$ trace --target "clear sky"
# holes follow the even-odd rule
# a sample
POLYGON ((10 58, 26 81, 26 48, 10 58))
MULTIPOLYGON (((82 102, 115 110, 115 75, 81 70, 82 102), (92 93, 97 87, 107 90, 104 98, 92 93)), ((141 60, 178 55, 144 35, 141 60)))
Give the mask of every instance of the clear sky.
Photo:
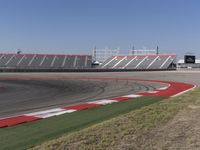
POLYGON ((120 48, 122 53, 127 53, 133 43, 136 49, 140 49, 145 47, 150 49, 154 48, 158 45, 163 52, 163 53, 170 52, 176 53, 180 56, 187 52, 192 52, 199 56, 200 56, 200 0, 0 0, 0 52, 16 52, 17 49, 22 49, 23 52, 34 53, 66 53, 70 54, 79 53, 91 53, 92 48, 96 45, 98 49, 107 47, 112 48, 120 48))

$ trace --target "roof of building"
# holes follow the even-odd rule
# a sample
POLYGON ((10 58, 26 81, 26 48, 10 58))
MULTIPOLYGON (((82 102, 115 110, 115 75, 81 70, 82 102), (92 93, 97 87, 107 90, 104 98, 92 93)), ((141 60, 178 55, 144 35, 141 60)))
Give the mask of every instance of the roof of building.
MULTIPOLYGON (((180 61, 179 59, 177 63, 180 64, 184 64, 184 62, 185 64, 184 59, 180 59, 180 61)), ((195 62, 196 63, 200 63, 200 59, 196 59, 195 62)))

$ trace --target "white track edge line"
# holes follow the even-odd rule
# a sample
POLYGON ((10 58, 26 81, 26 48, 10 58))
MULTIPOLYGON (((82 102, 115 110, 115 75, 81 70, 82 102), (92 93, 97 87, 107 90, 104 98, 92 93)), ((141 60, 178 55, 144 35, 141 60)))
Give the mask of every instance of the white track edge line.
POLYGON ((125 97, 130 98, 135 98, 142 97, 144 95, 135 94, 131 94, 129 95, 125 95, 121 97, 125 97))
POLYGON ((195 85, 191 88, 176 94, 170 97, 175 97, 179 96, 183 94, 196 88, 198 86, 195 85))
POLYGON ((119 102, 116 100, 102 99, 103 100, 99 100, 86 103, 89 104, 100 104, 104 105, 109 104, 116 102, 119 102))

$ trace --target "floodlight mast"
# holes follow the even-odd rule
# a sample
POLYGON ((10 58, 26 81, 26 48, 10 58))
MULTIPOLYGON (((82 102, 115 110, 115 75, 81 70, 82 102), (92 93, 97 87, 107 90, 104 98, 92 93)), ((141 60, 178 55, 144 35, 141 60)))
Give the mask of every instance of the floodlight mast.
POLYGON ((159 47, 157 45, 156 52, 157 56, 159 53, 159 47))
POLYGON ((96 61, 96 45, 93 50, 93 61, 96 61))
POLYGON ((134 55, 134 49, 135 49, 133 44, 132 49, 132 55, 134 55))

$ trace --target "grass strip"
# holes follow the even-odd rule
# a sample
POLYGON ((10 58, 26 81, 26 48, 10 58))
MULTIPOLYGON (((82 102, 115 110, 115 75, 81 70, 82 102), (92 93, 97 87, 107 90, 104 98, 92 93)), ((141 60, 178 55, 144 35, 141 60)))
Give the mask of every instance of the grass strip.
POLYGON ((14 150, 12 149, 19 150, 26 149, 42 143, 48 140, 56 138, 68 133, 82 129, 92 125, 114 117, 119 116, 118 115, 127 113, 131 111, 157 102, 164 98, 161 97, 143 97, 132 100, 124 101, 119 103, 115 103, 101 107, 94 108, 86 110, 80 111, 75 112, 70 114, 66 114, 59 116, 46 119, 37 121, 16 126, 12 127, 4 128, 0 129, 0 149, 5 150, 14 150))
POLYGON ((162 126, 174 117, 179 111, 187 109, 189 105, 200 105, 200 99, 199 101, 200 93, 200 89, 198 88, 193 91, 189 92, 177 97, 166 99, 157 103, 138 109, 103 122, 84 129, 76 132, 70 133, 59 138, 42 144, 32 149, 34 150, 43 149, 57 149, 55 150, 64 149, 74 149, 78 150, 87 149, 119 149, 141 149, 141 145, 146 144, 141 142, 143 141, 142 136, 144 135, 157 127, 162 126))

